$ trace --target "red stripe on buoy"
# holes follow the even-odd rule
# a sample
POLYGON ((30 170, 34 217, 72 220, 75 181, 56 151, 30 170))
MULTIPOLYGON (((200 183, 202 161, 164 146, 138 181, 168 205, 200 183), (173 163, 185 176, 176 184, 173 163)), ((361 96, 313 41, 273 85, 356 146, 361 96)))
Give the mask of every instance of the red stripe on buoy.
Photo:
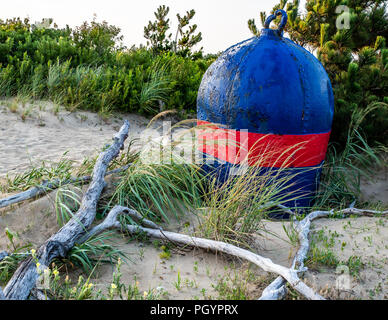
POLYGON ((199 150, 218 159, 234 164, 238 164, 247 163, 251 166, 256 165, 263 167, 299 167, 308 167, 320 165, 324 161, 331 132, 315 134, 295 135, 287 135, 265 134, 253 133, 243 130, 224 129, 205 121, 198 121, 198 125, 202 127, 198 136, 199 150))

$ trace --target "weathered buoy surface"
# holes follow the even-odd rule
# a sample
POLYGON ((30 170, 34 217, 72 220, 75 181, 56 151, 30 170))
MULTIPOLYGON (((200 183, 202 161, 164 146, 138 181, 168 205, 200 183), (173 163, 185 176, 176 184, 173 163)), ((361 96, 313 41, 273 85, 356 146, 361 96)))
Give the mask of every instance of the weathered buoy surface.
POLYGON ((290 180, 289 187, 283 192, 301 195, 299 199, 290 201, 289 205, 296 207, 309 207, 318 187, 321 170, 326 154, 331 128, 334 110, 334 98, 330 80, 323 66, 312 54, 289 39, 283 37, 283 29, 288 21, 286 11, 279 10, 268 18, 262 31, 260 37, 254 37, 229 48, 210 66, 204 76, 199 90, 197 104, 199 125, 208 125, 217 130, 208 131, 200 136, 199 145, 200 150, 206 156, 215 157, 214 173, 223 182, 230 176, 230 168, 241 165, 243 151, 239 146, 243 144, 248 147, 247 164, 253 166, 260 160, 260 167, 273 170, 283 168, 288 172, 295 172, 296 176, 290 180), (283 16, 278 30, 268 28, 271 22, 279 14, 283 16), (228 144, 216 143, 209 145, 209 141, 228 138, 228 144), (231 143, 237 146, 237 153, 235 147, 231 148, 231 143))

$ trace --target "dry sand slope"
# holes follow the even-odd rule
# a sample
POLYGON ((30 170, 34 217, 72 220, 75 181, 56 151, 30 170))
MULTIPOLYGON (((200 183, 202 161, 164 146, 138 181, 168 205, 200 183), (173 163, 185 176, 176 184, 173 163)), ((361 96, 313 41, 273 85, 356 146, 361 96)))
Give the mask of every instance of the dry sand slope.
POLYGON ((96 154, 105 144, 110 142, 113 135, 122 124, 124 118, 130 120, 131 127, 130 132, 130 138, 139 137, 141 132, 146 126, 149 120, 137 115, 128 115, 121 117, 112 117, 107 124, 96 114, 88 112, 81 112, 71 113, 62 109, 56 114, 55 110, 56 106, 48 102, 37 102, 32 105, 28 104, 23 108, 20 103, 17 112, 11 112, 9 108, 10 101, 2 101, 0 105, 0 177, 4 175, 19 172, 27 168, 32 163, 39 163, 43 160, 59 161, 62 155, 68 151, 67 157, 73 160, 82 161, 85 157, 96 154), (30 113, 24 121, 22 121, 22 112, 29 108, 31 109, 30 113))
MULTIPOLYGON (((87 156, 95 155, 107 143, 111 140, 112 136, 121 125, 123 117, 131 121, 131 138, 140 137, 148 122, 146 118, 134 115, 117 116, 110 119, 110 123, 105 123, 95 114, 87 112, 79 112, 71 113, 64 111, 55 112, 55 106, 47 102, 39 102, 32 105, 18 106, 18 110, 11 111, 9 101, 4 101, 0 106, 0 178, 6 174, 15 174, 42 160, 58 161, 64 152, 68 151, 67 157, 80 162, 87 156), (31 108, 26 120, 22 121, 22 111, 31 108)), ((340 261, 345 262, 352 256, 356 270, 358 260, 362 268, 348 278, 348 288, 343 291, 336 291, 336 281, 340 278, 335 269, 313 264, 306 275, 307 282, 328 298, 373 299, 388 299, 388 218, 354 218, 341 220, 323 219, 313 223, 316 247, 327 254, 331 252, 340 261)), ((162 287, 169 293, 164 298, 175 299, 189 299, 217 297, 218 295, 213 286, 218 283, 219 278, 230 274, 231 278, 235 277, 235 271, 230 269, 231 261, 227 257, 215 255, 198 250, 187 252, 175 252, 168 260, 160 258, 161 250, 149 244, 130 242, 117 233, 116 245, 128 254, 129 260, 122 268, 124 284, 133 284, 135 276, 141 290, 162 287), (178 273, 181 280, 178 286, 178 273)), ((53 204, 55 191, 47 196, 35 201, 0 210, 0 251, 9 249, 9 243, 3 229, 7 226, 18 235, 18 243, 39 245, 58 229, 53 204)), ((257 253, 270 258, 275 262, 286 266, 290 265, 297 249, 296 245, 291 243, 284 231, 283 226, 289 227, 289 223, 264 221, 263 226, 272 233, 262 232, 256 235, 253 248, 257 253)), ((362 188, 365 199, 388 203, 387 171, 377 175, 374 182, 364 182, 362 188)), ((253 271, 258 277, 255 281, 246 283, 247 298, 257 299, 268 281, 268 277, 255 267, 253 271)), ((113 268, 109 265, 103 265, 96 272, 94 282, 102 289, 107 288, 112 280, 113 268)), ((186 216, 182 219, 164 228, 179 232, 188 219, 194 226, 193 216, 186 216)), ((238 269, 237 275, 241 278, 247 265, 235 262, 238 269)))

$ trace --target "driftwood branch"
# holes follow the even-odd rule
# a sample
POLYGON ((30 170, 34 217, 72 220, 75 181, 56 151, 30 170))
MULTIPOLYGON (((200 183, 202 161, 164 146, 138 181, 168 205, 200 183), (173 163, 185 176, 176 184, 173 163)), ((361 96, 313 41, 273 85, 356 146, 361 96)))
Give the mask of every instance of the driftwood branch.
MULTIPOLYGON (((31 199, 41 196, 45 195, 49 192, 54 190, 62 186, 70 184, 78 184, 76 183, 84 184, 90 182, 92 178, 91 176, 84 176, 77 178, 72 178, 62 181, 58 179, 51 181, 47 181, 42 184, 20 193, 1 199, 0 200, 0 208, 2 208, 31 199)), ((129 165, 124 166, 114 170, 111 170, 104 175, 107 176, 125 171, 130 167, 130 163, 129 165)))
POLYGON ((77 239, 81 238, 86 233, 95 219, 97 204, 102 191, 106 184, 104 178, 109 163, 116 157, 124 146, 124 142, 128 135, 129 127, 129 122, 125 121, 124 125, 115 136, 112 145, 98 157, 93 172, 91 182, 81 202, 80 210, 70 219, 68 223, 42 245, 38 249, 35 257, 30 257, 23 261, 14 274, 4 289, 4 294, 7 299, 19 300, 23 300, 27 299, 31 291, 35 286, 39 275, 37 269, 37 262, 43 267, 48 267, 53 259, 59 257, 65 257, 67 253, 74 245, 77 239))
POLYGON ((108 214, 104 221, 100 224, 96 226, 91 229, 83 236, 76 242, 83 243, 92 237, 108 229, 115 228, 117 227, 118 219, 119 215, 124 214, 129 216, 135 220, 150 228, 163 230, 157 225, 151 221, 146 219, 136 211, 125 207, 119 206, 115 206, 108 214))
MULTIPOLYGON (((311 223, 316 219, 329 217, 334 215, 334 210, 331 211, 315 211, 306 216, 302 221, 296 223, 296 229, 299 233, 298 235, 300 247, 295 257, 291 268, 293 269, 297 268, 298 272, 303 272, 308 270, 304 265, 304 262, 307 256, 309 249, 309 236, 311 223)), ((264 290, 259 300, 278 300, 284 298, 287 292, 285 279, 281 277, 278 277, 264 290)), ((363 216, 388 215, 388 211, 365 210, 353 208, 349 208, 336 212, 344 217, 351 214, 363 216)))
MULTIPOLYGON (((185 235, 161 230, 158 226, 153 223, 150 224, 152 228, 146 228, 136 225, 122 225, 117 219, 120 214, 128 214, 133 215, 133 210, 121 206, 117 206, 112 209, 103 223, 92 229, 87 235, 89 237, 110 228, 116 228, 134 234, 142 232, 153 238, 170 241, 180 244, 217 252, 222 252, 226 254, 247 260, 255 264, 260 267, 265 271, 278 274, 289 282, 292 287, 308 299, 317 300, 325 299, 315 292, 299 279, 296 270, 291 269, 275 264, 271 260, 244 249, 222 242, 189 236, 185 235)), ((87 239, 83 238, 80 240, 84 241, 87 239)), ((150 221, 145 222, 149 224, 150 221)))
MULTIPOLYGON (((315 292, 303 282, 299 278, 296 270, 291 269, 275 264, 271 260, 244 249, 225 243, 211 240, 193 237, 176 233, 140 227, 127 224, 126 229, 129 233, 137 233, 140 231, 145 233, 149 236, 158 239, 163 239, 177 243, 213 251, 220 252, 247 260, 255 264, 260 267, 265 271, 278 274, 289 282, 293 288, 308 299, 315 300, 323 300, 325 299, 315 292)), ((121 224, 117 223, 116 227, 121 229, 121 224)))

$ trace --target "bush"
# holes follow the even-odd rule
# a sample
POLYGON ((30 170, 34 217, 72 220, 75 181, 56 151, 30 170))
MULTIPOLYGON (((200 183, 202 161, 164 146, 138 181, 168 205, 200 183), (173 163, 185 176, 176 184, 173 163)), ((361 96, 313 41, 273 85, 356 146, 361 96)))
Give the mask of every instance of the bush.
POLYGON ((202 76, 213 59, 203 59, 201 55, 193 57, 185 57, 169 52, 154 56, 150 50, 143 47, 127 49, 121 45, 120 29, 105 22, 99 23, 94 20, 74 29, 66 28, 60 29, 50 20, 45 20, 39 24, 31 25, 27 19, 17 18, 0 22, 0 96, 11 96, 21 92, 37 99, 50 99, 67 106, 72 110, 76 107, 97 112, 115 111, 134 112, 149 116, 168 109, 177 109, 182 115, 196 112, 196 96, 202 76))

